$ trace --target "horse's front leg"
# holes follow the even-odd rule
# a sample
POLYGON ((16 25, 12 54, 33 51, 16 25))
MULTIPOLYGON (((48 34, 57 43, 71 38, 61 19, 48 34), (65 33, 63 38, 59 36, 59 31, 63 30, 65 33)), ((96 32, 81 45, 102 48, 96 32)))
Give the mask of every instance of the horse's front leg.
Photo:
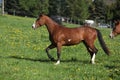
POLYGON ((56 63, 54 64, 56 65, 60 64, 60 60, 61 50, 62 45, 60 43, 58 44, 57 45, 57 58, 58 58, 56 63))
POLYGON ((50 45, 46 48, 46 52, 48 57, 51 61, 55 61, 55 59, 49 54, 49 50, 55 48, 55 46, 51 44, 52 45, 50 45))

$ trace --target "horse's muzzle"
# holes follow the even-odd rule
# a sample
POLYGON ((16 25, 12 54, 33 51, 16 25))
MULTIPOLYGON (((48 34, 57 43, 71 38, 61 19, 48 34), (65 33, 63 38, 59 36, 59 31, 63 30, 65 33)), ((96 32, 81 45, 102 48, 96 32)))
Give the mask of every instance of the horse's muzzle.
POLYGON ((32 27, 35 31, 36 25, 35 27, 35 23, 33 23, 32 27))
POLYGON ((34 29, 35 31, 35 29, 32 25, 32 29, 34 29))
POLYGON ((110 38, 113 39, 113 37, 109 35, 110 38))
POLYGON ((114 37, 111 33, 109 36, 112 40, 114 37))

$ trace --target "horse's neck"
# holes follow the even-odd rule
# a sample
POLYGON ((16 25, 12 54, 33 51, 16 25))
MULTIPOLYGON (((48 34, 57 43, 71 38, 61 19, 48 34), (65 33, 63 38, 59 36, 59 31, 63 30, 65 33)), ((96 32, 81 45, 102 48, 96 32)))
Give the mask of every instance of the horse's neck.
POLYGON ((49 33, 52 34, 55 30, 59 28, 59 25, 51 19, 49 18, 47 18, 46 24, 45 24, 47 28, 49 33))

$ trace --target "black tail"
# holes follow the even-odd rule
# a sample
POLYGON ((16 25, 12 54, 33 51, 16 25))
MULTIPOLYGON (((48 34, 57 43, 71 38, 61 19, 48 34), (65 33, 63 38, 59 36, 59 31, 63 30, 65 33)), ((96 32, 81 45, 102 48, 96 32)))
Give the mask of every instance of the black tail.
POLYGON ((103 39, 102 35, 100 31, 96 29, 99 42, 102 48, 107 55, 110 55, 110 52, 105 43, 103 39))

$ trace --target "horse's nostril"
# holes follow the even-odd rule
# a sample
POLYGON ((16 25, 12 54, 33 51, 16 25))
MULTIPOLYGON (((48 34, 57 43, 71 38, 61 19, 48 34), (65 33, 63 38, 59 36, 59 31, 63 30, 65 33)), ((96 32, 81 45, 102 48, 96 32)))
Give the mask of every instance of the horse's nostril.
POLYGON ((111 38, 112 38, 110 35, 108 36, 111 38))
POLYGON ((35 27, 33 25, 32 28, 33 29, 35 30, 35 27))
POLYGON ((36 27, 34 26, 31 27, 34 29, 36 29, 36 27))
POLYGON ((113 39, 113 36, 109 35, 110 38, 113 39))

